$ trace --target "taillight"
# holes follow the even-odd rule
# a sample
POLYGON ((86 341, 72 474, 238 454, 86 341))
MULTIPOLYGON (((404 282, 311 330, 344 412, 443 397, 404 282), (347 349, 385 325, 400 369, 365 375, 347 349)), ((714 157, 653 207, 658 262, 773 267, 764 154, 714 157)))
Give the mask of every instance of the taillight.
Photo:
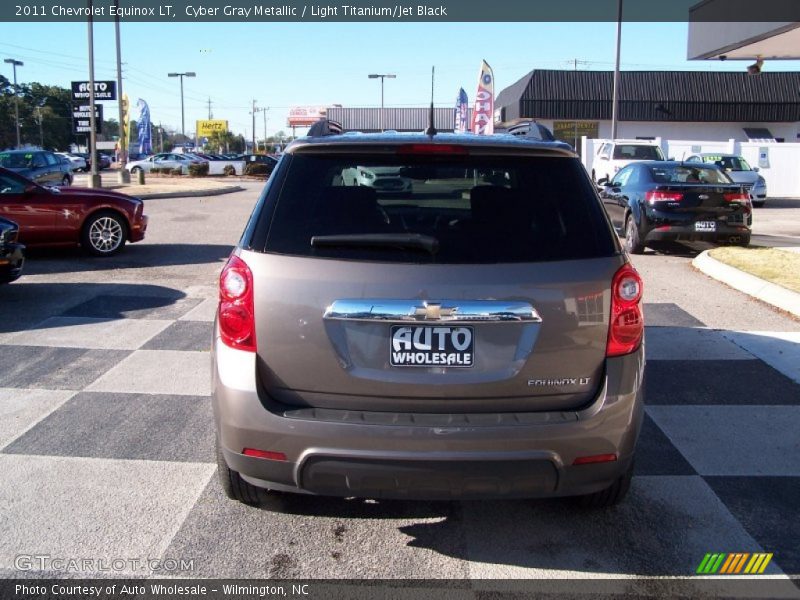
POLYGON ((245 262, 237 256, 231 256, 222 271, 219 282, 219 295, 218 322, 222 341, 228 346, 235 349, 256 352, 256 345, 253 289, 253 279, 251 271, 245 262))
POLYGON ((679 192, 671 192, 655 190, 646 191, 645 197, 648 203, 652 205, 658 202, 679 202, 683 200, 683 194, 679 192))
POLYGON ((427 155, 436 154, 459 155, 467 155, 468 151, 466 147, 458 145, 448 144, 433 144, 408 144, 402 145, 397 148, 397 154, 406 155, 427 155))
POLYGON ((617 271, 612 280, 611 303, 611 312, 606 355, 608 357, 621 356, 635 351, 640 345, 644 332, 644 323, 641 303, 643 288, 643 281, 635 269, 631 264, 627 263, 617 271))
POLYGON ((726 193, 723 195, 725 202, 748 204, 750 200, 749 194, 745 193, 738 192, 734 193, 726 193))

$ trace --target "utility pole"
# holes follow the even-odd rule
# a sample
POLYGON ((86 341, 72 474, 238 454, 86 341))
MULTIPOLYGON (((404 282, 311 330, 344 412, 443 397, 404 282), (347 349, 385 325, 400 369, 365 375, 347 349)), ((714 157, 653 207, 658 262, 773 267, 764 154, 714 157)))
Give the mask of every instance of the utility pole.
MULTIPOLYGON (((577 129, 577 117, 573 117, 573 122, 574 128, 573 135, 574 133, 573 142, 574 140, 573 148, 575 152, 579 152, 577 143, 578 139, 577 129)), ((587 61, 577 60, 579 59, 575 58, 570 62, 573 62, 574 71, 577 72, 578 68, 578 64, 584 65, 589 64, 587 61)))
POLYGON ((621 36, 623 5, 623 0, 618 0, 617 36, 616 45, 616 57, 613 83, 612 112, 611 136, 612 140, 617 138, 618 118, 618 108, 620 69, 621 36))
POLYGON ((121 63, 120 21, 119 14, 119 0, 115 0, 116 13, 115 20, 116 57, 117 77, 117 97, 118 101, 119 135, 118 148, 119 146, 118 164, 119 168, 118 173, 118 182, 122 184, 130 183, 130 173, 125 167, 127 162, 128 150, 128 140, 124 139, 123 132, 124 111, 123 104, 122 74, 121 63))
POLYGON ((93 0, 88 0, 88 41, 89 63, 89 100, 90 122, 90 146, 89 151, 91 163, 91 172, 89 180, 89 188, 98 188, 102 186, 98 166, 96 145, 97 141, 96 131, 95 98, 94 61, 93 36, 93 0))
POLYGON ((213 119, 213 115, 211 107, 212 103, 210 96, 207 101, 208 107, 208 119, 211 120, 213 119))
MULTIPOLYGON (((266 152, 266 148, 267 142, 266 143, 267 136, 267 119, 266 114, 270 107, 257 108, 254 106, 253 110, 253 114, 260 112, 263 114, 264 126, 264 138, 265 150, 266 152)), ((255 115, 253 121, 254 132, 255 130, 255 115)), ((254 139, 255 141, 255 134, 254 139)))
POLYGON ((43 137, 43 117, 41 107, 36 106, 36 119, 39 127, 40 141, 40 147, 44 150, 43 137))
POLYGON ((17 150, 21 145, 20 127, 19 114, 19 92, 17 82, 17 75, 16 70, 17 66, 24 66, 24 62, 11 58, 3 60, 4 62, 13 65, 13 71, 14 91, 15 99, 15 114, 17 150))
POLYGON ((257 153, 256 144, 256 132, 255 128, 256 110, 256 104, 257 100, 253 98, 252 103, 252 113, 251 111, 252 119, 252 143, 253 153, 257 153))

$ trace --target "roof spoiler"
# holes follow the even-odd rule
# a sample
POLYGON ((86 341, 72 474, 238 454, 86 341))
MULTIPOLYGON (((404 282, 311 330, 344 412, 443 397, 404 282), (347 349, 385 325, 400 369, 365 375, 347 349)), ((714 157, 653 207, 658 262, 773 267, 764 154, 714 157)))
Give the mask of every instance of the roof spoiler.
POLYGON ((307 135, 309 137, 323 137, 333 135, 340 135, 343 131, 342 125, 335 121, 323 118, 313 124, 310 128, 307 135))

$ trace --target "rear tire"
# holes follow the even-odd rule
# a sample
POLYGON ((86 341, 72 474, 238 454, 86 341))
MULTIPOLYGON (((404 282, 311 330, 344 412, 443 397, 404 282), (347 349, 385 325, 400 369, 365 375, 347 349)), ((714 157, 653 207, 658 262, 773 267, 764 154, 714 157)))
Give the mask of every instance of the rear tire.
POLYGON ((758 201, 753 201, 752 203, 753 207, 759 208, 763 207, 766 201, 765 200, 762 200, 758 201))
POLYGON ((61 185, 62 187, 66 187, 71 185, 71 179, 70 177, 65 175, 62 180, 61 185))
POLYGON ((266 495, 266 491, 261 488, 254 486, 243 479, 238 472, 234 471, 228 467, 221 449, 220 443, 218 439, 215 440, 217 468, 219 480, 222 488, 228 498, 250 505, 257 505, 265 499, 266 495))
POLYGON ((630 487, 634 468, 633 460, 627 471, 616 480, 612 485, 605 489, 594 493, 577 497, 576 500, 580 507, 588 509, 601 509, 610 507, 620 503, 625 497, 630 487))
POLYGON ((751 234, 747 233, 749 234, 743 235, 742 234, 740 241, 735 244, 737 246, 743 247, 747 247, 750 245, 751 239, 751 234))
POLYGON ((625 246, 627 251, 632 254, 644 254, 645 246, 641 242, 638 229, 633 218, 632 214, 629 214, 626 219, 625 230, 625 246))

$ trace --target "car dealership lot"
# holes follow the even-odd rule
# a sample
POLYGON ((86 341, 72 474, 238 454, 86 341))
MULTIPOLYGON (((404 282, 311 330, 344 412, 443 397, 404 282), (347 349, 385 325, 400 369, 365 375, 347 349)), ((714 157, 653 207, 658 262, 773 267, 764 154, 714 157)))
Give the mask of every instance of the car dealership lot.
MULTIPOLYGON (((0 290, 0 499, 0 570, 7 577, 19 574, 19 555, 48 555, 59 558, 192 560, 191 569, 156 574, 211 577, 452 578, 460 579, 692 575, 706 552, 774 552, 767 574, 800 574, 796 509, 800 499, 797 432, 800 428, 800 376, 797 372, 800 323, 691 269, 692 250, 634 258, 645 280, 648 367, 645 417, 632 492, 621 506, 605 511, 583 511, 564 501, 444 502, 377 501, 293 496, 278 498, 268 507, 247 507, 224 498, 215 476, 208 353, 216 296, 216 277, 253 206, 260 184, 245 183, 243 192, 217 197, 147 200, 148 238, 110 260, 87 258, 77 250, 32 253, 22 279, 0 290)), ((126 568, 129 573, 146 576, 151 571, 126 568)))

